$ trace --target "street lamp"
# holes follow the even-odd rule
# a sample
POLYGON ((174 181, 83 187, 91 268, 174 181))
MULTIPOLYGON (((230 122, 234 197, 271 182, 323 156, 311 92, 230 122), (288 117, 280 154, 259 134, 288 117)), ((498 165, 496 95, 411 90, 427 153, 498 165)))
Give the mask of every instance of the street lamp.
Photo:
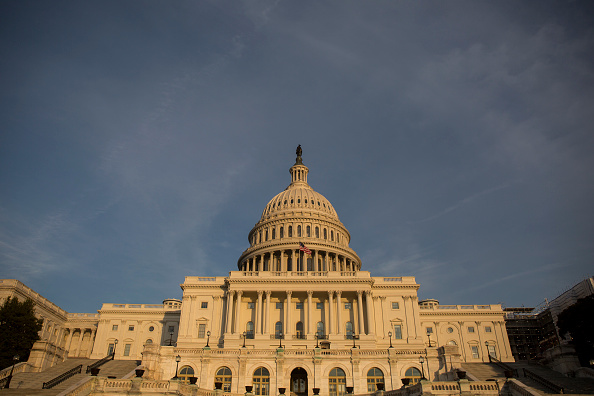
POLYGON ((282 348, 282 345, 283 333, 281 332, 278 333, 279 343, 279 348, 282 348))
POLYGON ((7 380, 5 386, 3 387, 7 389, 9 388, 13 373, 14 367, 16 363, 19 360, 20 356, 18 355, 13 356, 13 358, 14 362, 7 380))
POLYGON ((388 333, 390 341, 390 344, 389 348, 393 348, 391 339, 392 335, 392 333, 390 330, 388 333))
POLYGON ((175 357, 176 365, 175 377, 174 377, 171 379, 177 380, 178 378, 178 370, 179 362, 181 361, 181 357, 182 356, 178 355, 175 357))
POLYGON ((489 351, 489 345, 488 341, 485 341, 485 345, 487 353, 487 357, 489 358, 489 362, 491 361, 491 357, 489 351))
POLYGON ((430 333, 427 333, 428 341, 428 345, 429 347, 433 346, 431 344, 430 333))
POLYGON ((172 346, 172 339, 174 332, 170 332, 170 335, 169 346, 172 346))
POLYGON ((426 379, 424 373, 424 364, 425 360, 423 356, 420 356, 419 359, 420 365, 421 363, 422 373, 422 378, 420 379, 426 379))
POLYGON ((319 335, 316 331, 315 335, 316 341, 316 348, 319 348, 319 342, 318 344, 319 336, 319 335))
POLYGON ((355 340, 358 338, 358 335, 354 334, 352 334, 353 341, 353 345, 352 348, 356 348, 355 340))
POLYGON ((242 333, 243 339, 243 344, 242 348, 246 348, 245 341, 247 333, 245 331, 242 333))
POLYGON ((205 347, 209 347, 209 338, 211 334, 211 332, 209 331, 207 331, 207 343, 205 347))
POLYGON ((116 359, 115 358, 116 348, 117 350, 118 339, 115 339, 114 344, 114 348, 112 356, 112 360, 116 359))

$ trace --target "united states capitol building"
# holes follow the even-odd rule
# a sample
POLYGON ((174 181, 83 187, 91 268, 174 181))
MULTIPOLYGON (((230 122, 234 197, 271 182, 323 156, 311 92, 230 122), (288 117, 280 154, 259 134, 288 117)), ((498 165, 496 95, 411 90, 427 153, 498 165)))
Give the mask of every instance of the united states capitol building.
POLYGON ((196 376, 199 388, 214 389, 214 382, 222 382, 224 391, 243 393, 245 385, 253 385, 255 394, 274 394, 280 386, 297 395, 312 394, 312 388, 320 388, 323 395, 343 395, 345 387, 354 387, 355 395, 375 391, 377 382, 384 383, 386 390, 401 388, 404 377, 415 383, 423 376, 434 381, 455 379, 454 370, 466 362, 489 362, 489 354, 503 362, 513 362, 501 305, 440 305, 437 300, 417 300, 419 285, 413 276, 374 277, 367 271, 357 253, 349 247, 350 235, 331 202, 308 184, 309 169, 304 165, 300 146, 295 163, 290 169, 290 184, 266 204, 259 220, 248 234, 249 246, 238 259, 236 269, 224 277, 187 276, 181 285, 183 300, 167 299, 161 304, 103 304, 97 313, 67 313, 16 280, 3 280, 0 284, 0 298, 8 295, 33 298, 44 323, 41 340, 35 344, 29 360, 33 368, 41 370, 69 357, 102 358, 115 352, 115 359, 141 361, 147 379, 166 380, 178 375, 183 380, 196 376))

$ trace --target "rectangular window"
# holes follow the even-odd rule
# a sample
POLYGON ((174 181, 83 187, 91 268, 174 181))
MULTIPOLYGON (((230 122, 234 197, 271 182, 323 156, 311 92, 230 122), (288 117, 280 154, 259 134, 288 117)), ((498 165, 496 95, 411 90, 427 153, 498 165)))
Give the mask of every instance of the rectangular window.
POLYGON ((479 353, 478 346, 471 346, 472 353, 472 357, 475 359, 479 359, 479 353))
POLYGON ((114 343, 110 343, 108 346, 108 350, 107 355, 109 355, 113 354, 115 345, 114 343))
POLYGON ((128 331, 134 331, 134 325, 129 325, 128 331))
POLYGON ((205 338, 206 326, 206 324, 199 324, 198 334, 198 338, 205 338))
POLYGON ((296 305, 296 309, 301 310, 304 308, 303 303, 299 302, 297 302, 296 305))
POLYGON ((208 302, 201 302, 201 309, 205 309, 208 308, 208 302))
POLYGON ((493 345, 488 345, 488 347, 489 355, 495 358, 497 358, 496 353, 495 346, 493 345))
POLYGON ((474 333, 475 330, 473 326, 469 326, 471 327, 468 327, 468 333, 474 333))
POLYGON ((255 303, 253 302, 248 302, 248 309, 254 309, 255 307, 255 303))
POLYGON ((352 309, 352 303, 349 302, 345 303, 345 304, 344 308, 348 310, 352 309))
POLYGON ((168 328, 168 332, 170 333, 174 332, 174 326, 169 326, 168 328))
POLYGON ((431 327, 427 327, 426 330, 426 334, 432 334, 433 332, 433 328, 431 327))
POLYGON ((276 309, 280 310, 281 309, 283 308, 283 303, 281 302, 276 302, 276 309))
POLYGON ((117 331, 118 329, 118 325, 112 325, 112 331, 117 331))
POLYGON ((486 326, 485 328, 485 332, 487 333, 491 333, 492 331, 491 327, 490 326, 486 326))
POLYGON ((316 305, 316 309, 323 309, 323 307, 324 303, 320 302, 317 302, 316 305))
POLYGON ((397 302, 392 302, 392 309, 399 309, 399 303, 397 302))
POLYGON ((394 339, 402 339, 402 330, 401 325, 394 325, 394 339))
POLYGON ((123 357, 124 356, 130 356, 130 354, 131 344, 125 344, 123 357))

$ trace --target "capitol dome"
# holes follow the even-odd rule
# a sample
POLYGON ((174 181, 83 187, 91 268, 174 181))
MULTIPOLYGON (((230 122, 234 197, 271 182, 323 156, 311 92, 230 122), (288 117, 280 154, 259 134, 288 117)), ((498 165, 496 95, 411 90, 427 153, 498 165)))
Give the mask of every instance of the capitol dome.
POLYGON ((263 211, 260 219, 247 236, 251 246, 242 253, 238 261, 238 268, 242 271, 271 271, 299 275, 304 272, 323 273, 334 271, 352 275, 361 268, 361 262, 358 256, 349 246, 350 234, 340 220, 332 204, 321 194, 313 190, 307 181, 309 170, 302 162, 300 145, 297 150, 296 163, 290 168, 291 182, 289 186, 270 200, 263 211))

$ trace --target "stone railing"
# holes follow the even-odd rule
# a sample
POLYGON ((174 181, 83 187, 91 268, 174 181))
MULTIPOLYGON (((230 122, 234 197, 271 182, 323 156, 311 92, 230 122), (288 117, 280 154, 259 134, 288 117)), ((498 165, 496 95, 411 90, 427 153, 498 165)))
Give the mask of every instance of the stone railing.
POLYGON ((510 378, 505 384, 509 394, 513 396, 542 396, 542 394, 531 388, 523 384, 519 381, 514 378, 510 378))
MULTIPOLYGON (((13 376, 18 373, 24 372, 28 371, 30 365, 26 362, 20 362, 14 365, 14 367, 13 376)), ((13 366, 12 365, 0 371, 0 379, 7 378, 10 374, 13 366)))

